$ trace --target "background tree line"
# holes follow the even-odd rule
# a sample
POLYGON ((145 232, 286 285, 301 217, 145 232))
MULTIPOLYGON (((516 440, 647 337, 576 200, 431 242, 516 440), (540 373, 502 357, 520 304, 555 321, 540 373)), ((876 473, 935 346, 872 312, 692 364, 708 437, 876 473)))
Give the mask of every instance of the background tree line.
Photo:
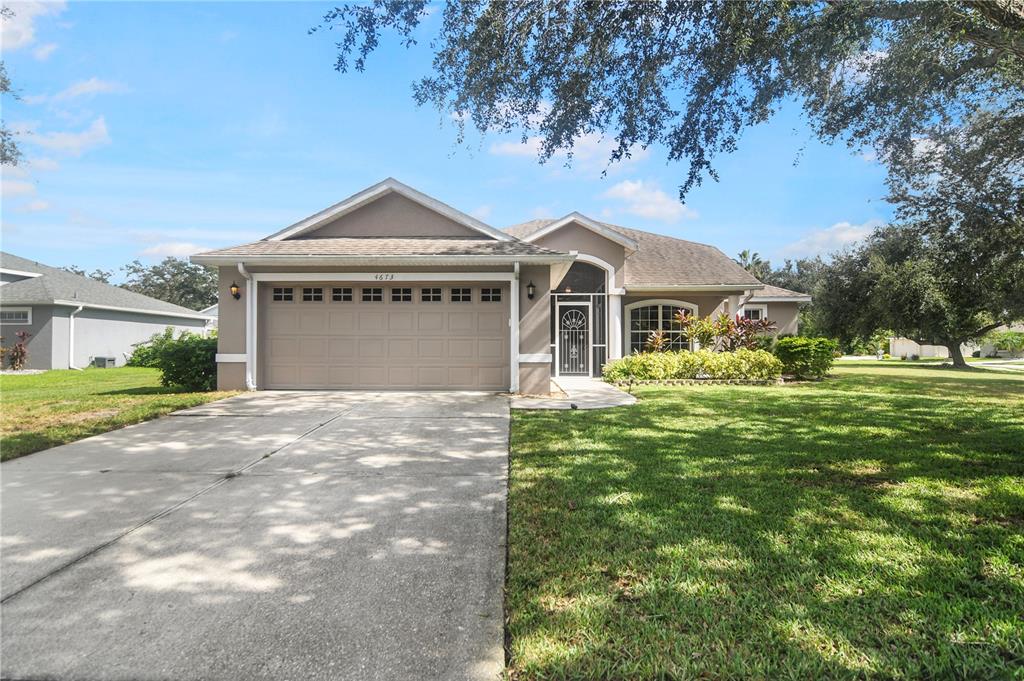
MULTIPOLYGON (((216 268, 192 263, 175 257, 168 257, 158 264, 148 265, 136 260, 120 268, 125 274, 125 281, 117 285, 125 289, 194 310, 202 310, 218 301, 218 273, 216 268)), ((74 265, 62 268, 67 271, 109 284, 115 275, 115 270, 95 269, 90 273, 74 265)))

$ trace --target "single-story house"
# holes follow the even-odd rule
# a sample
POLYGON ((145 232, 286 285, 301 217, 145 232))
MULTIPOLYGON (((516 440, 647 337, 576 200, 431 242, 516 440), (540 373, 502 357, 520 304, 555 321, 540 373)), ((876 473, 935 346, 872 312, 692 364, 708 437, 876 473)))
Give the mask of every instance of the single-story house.
POLYGON ((549 393, 551 377, 573 375, 598 376, 604 362, 641 349, 652 329, 665 329, 674 348, 687 345, 671 321, 678 310, 700 315, 723 313, 778 319, 782 332, 796 333, 798 307, 808 296, 767 287, 714 246, 604 223, 575 212, 556 220, 534 220, 501 231, 395 180, 390 178, 259 241, 194 255, 193 262, 220 267, 218 383, 221 389, 300 389, 304 388, 505 390, 535 394, 549 393))
POLYGON ((56 369, 83 368, 90 365, 98 358, 112 358, 116 366, 123 365, 133 346, 170 327, 203 333, 207 322, 207 315, 8 253, 0 253, 0 332, 5 346, 14 345, 18 330, 30 333, 27 369, 56 369))

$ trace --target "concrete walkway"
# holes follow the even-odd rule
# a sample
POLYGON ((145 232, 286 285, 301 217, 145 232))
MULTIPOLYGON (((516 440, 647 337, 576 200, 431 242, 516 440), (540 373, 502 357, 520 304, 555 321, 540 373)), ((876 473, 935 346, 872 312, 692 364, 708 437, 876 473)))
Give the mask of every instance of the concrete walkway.
POLYGON ((560 377, 552 381, 565 394, 565 398, 527 397, 514 397, 511 405, 513 409, 551 409, 555 410, 576 409, 601 409, 636 404, 635 397, 597 378, 585 377, 560 377))
POLYGON ((12 461, 2 465, 2 677, 18 679, 496 679, 503 668, 502 584, 504 580, 508 399, 490 394, 265 392, 247 394, 12 461))

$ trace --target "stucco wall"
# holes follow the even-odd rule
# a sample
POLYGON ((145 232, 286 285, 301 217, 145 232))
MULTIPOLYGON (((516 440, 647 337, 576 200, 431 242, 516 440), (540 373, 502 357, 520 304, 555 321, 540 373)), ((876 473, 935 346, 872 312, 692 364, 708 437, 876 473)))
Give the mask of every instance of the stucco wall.
POLYGON ((488 238, 480 232, 452 220, 398 194, 392 193, 377 200, 302 236, 308 238, 347 236, 352 237, 389 237, 456 236, 474 238, 488 238))
POLYGON ((765 304, 767 307, 767 318, 775 323, 777 328, 776 335, 795 335, 798 333, 799 307, 799 303, 779 302, 771 302, 765 304))
POLYGON ((184 331, 202 332, 205 326, 204 320, 159 316, 119 311, 84 308, 74 317, 74 362, 77 367, 82 368, 89 366, 95 357, 115 357, 117 366, 123 366, 134 345, 148 340, 155 334, 161 333, 169 326, 175 328, 176 333, 184 331))
MULTIPOLYGON (((52 314, 53 306, 27 306, 17 305, 10 308, 18 308, 31 307, 32 324, 0 324, 0 334, 3 338, 3 347, 9 347, 18 342, 15 334, 19 331, 25 331, 32 334, 27 343, 29 357, 25 368, 32 369, 42 369, 61 368, 53 366, 52 327, 52 314)), ((6 357, 4 363, 4 368, 8 367, 6 357)))
POLYGON ((624 278, 623 266, 625 257, 625 250, 620 244, 605 238, 584 227, 573 223, 542 237, 533 243, 557 251, 567 252, 574 250, 580 253, 595 256, 607 262, 615 268, 616 273, 614 287, 622 287, 624 278))
MULTIPOLYGON (((546 266, 522 267, 520 274, 520 338, 519 353, 524 354, 550 354, 550 268, 546 266), (527 296, 527 286, 532 281, 536 288, 534 299, 530 300, 527 296)), ((521 363, 519 376, 520 392, 527 394, 546 394, 550 392, 550 382, 551 368, 550 361, 534 363, 521 363)))

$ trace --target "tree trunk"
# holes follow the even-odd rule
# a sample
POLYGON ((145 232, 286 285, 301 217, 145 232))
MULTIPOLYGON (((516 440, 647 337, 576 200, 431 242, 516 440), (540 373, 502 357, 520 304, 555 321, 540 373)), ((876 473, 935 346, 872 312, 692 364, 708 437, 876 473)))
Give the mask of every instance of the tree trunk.
POLYGON ((966 368, 967 364, 961 350, 961 343, 958 341, 951 341, 945 344, 953 361, 953 367, 966 368))

